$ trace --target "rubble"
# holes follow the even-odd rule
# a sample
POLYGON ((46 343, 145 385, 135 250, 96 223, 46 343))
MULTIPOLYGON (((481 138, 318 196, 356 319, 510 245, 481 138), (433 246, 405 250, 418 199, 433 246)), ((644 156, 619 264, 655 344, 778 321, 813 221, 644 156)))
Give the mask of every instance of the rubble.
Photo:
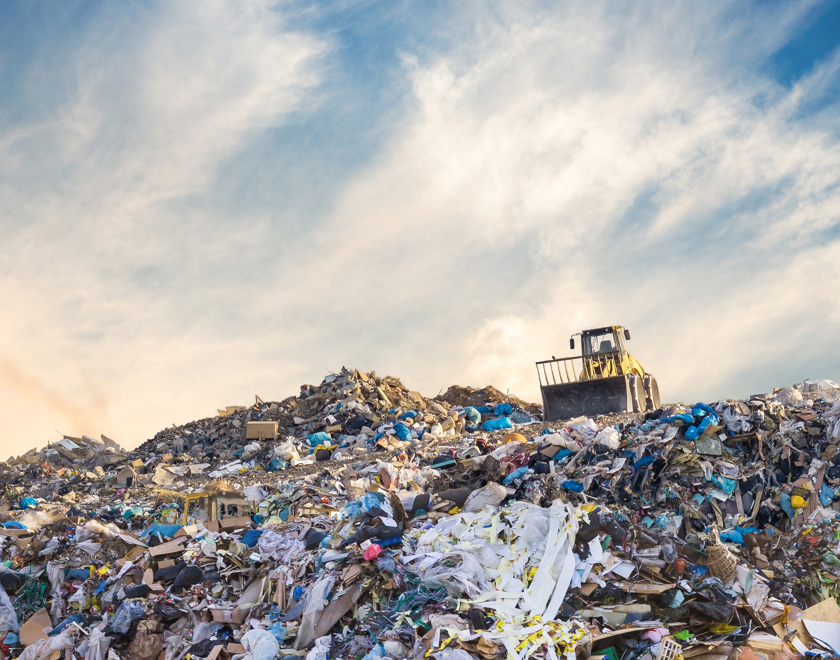
POLYGON ((220 408, 218 416, 163 430, 136 450, 124 451, 111 438, 68 438, 0 464, 4 492, 0 514, 0 653, 9 658, 147 659, 304 657, 308 660, 433 658, 437 660, 543 659, 616 660, 779 660, 808 655, 837 656, 840 637, 840 390, 832 381, 809 381, 744 400, 668 405, 643 416, 630 414, 543 424, 537 407, 493 389, 454 388, 428 399, 394 378, 345 369, 283 401, 220 408))

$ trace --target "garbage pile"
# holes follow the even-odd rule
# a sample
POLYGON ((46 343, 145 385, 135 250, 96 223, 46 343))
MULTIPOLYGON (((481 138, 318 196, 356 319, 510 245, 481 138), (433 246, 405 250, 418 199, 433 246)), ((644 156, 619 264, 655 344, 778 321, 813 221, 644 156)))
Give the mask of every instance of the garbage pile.
POLYGON ((218 416, 162 431, 135 451, 124 451, 111 439, 69 438, 0 464, 4 495, 0 515, 0 651, 4 657, 31 660, 54 658, 165 660, 192 658, 418 659, 717 660, 839 655, 840 635, 840 387, 830 381, 810 381, 747 399, 664 406, 652 413, 575 419, 544 425, 536 407, 492 389, 455 388, 429 399, 404 387, 398 379, 344 369, 288 399, 220 410, 218 416))

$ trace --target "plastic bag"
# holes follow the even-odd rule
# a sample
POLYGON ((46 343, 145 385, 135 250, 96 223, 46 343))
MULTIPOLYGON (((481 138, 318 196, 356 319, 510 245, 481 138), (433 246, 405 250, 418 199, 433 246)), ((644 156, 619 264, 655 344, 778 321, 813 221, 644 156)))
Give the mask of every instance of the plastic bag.
POLYGON ((466 651, 462 649, 457 649, 448 647, 439 652, 431 655, 436 660, 474 660, 474 658, 466 651))
POLYGON ((381 646, 377 645, 362 658, 362 660, 381 660, 385 655, 385 649, 381 646))
POLYGON ((503 417, 498 419, 485 421, 481 426, 486 432, 495 431, 514 427, 509 417, 503 417))
POLYGON ((65 582, 64 573, 64 567, 54 562, 49 562, 46 567, 48 577, 50 584, 50 590, 52 597, 52 601, 50 609, 50 613, 52 621, 57 621, 62 619, 65 614, 64 601, 62 594, 65 582))
MULTIPOLYGON (((507 495, 507 489, 503 486, 494 482, 490 482, 486 486, 471 493, 467 498, 464 505, 463 510, 467 512, 478 512, 488 506, 497 507, 507 495)), ((526 473, 528 468, 523 468, 526 473)))
POLYGON ((292 440, 289 440, 275 447, 274 452, 275 456, 284 461, 289 462, 293 460, 299 460, 300 456, 292 440))
POLYGON ((521 478, 528 474, 529 468, 526 466, 518 468, 505 477, 503 481, 505 485, 509 484, 516 480, 521 478))
POLYGON ((373 493, 367 492, 360 497, 346 504, 341 511, 341 518, 352 518, 357 517, 364 513, 368 512, 372 509, 383 505, 385 501, 385 497, 379 493, 373 493))
POLYGON ((394 427, 395 435, 402 441, 410 441, 412 436, 411 437, 411 432, 408 427, 401 423, 397 423, 394 427))
POLYGON ((17 633, 19 630, 17 615, 11 602, 4 588, 0 585, 0 633, 11 631, 17 633))
POLYGON ((363 558, 367 561, 377 558, 382 551, 382 547, 377 544, 373 543, 363 550, 363 558))
POLYGON ((67 629, 57 636, 38 640, 33 644, 27 647, 19 657, 18 655, 18 660, 48 660, 54 653, 66 650, 71 651, 75 645, 71 629, 67 629))
POLYGON ((321 431, 312 434, 307 437, 311 447, 315 447, 321 445, 330 446, 332 442, 330 435, 325 432, 321 431))
POLYGON ((783 388, 776 393, 775 400, 785 406, 795 406, 803 401, 803 397, 800 391, 793 387, 786 387, 788 388, 783 388))
POLYGON ((275 638, 281 646, 285 641, 286 635, 287 633, 285 627, 281 623, 277 622, 269 626, 268 630, 275 638))
POLYGON ((249 631, 242 636, 241 643, 246 649, 245 659, 250 660, 274 660, 278 654, 280 649, 279 643, 271 633, 265 630, 255 629, 249 631))
POLYGON ((108 651, 112 638, 106 636, 99 628, 94 626, 91 630, 89 637, 85 639, 78 647, 77 652, 83 656, 85 660, 106 660, 108 655, 108 651))
POLYGON ((614 450, 618 449, 620 445, 621 435, 613 426, 607 426, 598 433, 595 438, 595 442, 614 450))
POLYGON ((205 622, 201 623, 198 623, 195 628, 192 637, 193 644, 196 644, 204 640, 212 637, 223 624, 212 622, 205 622))
POLYGON ((431 565, 424 561, 413 565, 414 572, 421 577, 424 586, 428 588, 443 588, 451 595, 457 597, 467 596, 473 598, 492 589, 481 564, 473 554, 456 550, 432 558, 431 565))
POLYGON ((306 660, 328 660, 329 653, 331 645, 331 637, 328 635, 316 639, 313 649, 308 652, 306 656, 306 660))
POLYGON ((481 415, 476 408, 471 406, 467 406, 464 410, 464 414, 466 419, 471 423, 476 425, 481 422, 481 415))

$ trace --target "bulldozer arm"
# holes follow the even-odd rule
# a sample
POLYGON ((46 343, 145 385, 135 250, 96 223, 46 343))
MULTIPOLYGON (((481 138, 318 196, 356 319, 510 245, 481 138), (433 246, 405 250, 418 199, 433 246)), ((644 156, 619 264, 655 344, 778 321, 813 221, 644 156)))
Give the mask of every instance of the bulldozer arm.
POLYGON ((546 422, 562 421, 583 415, 590 416, 627 412, 636 412, 645 407, 644 395, 639 378, 634 375, 624 375, 558 384, 541 386, 544 418, 546 422), (640 402, 639 397, 640 392, 642 397, 640 402))

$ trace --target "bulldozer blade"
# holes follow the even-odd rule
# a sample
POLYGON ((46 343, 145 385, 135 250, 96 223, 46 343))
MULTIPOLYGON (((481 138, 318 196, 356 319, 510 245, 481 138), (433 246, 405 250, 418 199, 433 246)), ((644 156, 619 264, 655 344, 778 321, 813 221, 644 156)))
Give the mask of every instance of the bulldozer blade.
POLYGON ((543 403, 544 421, 549 422, 562 421, 583 415, 590 416, 634 411, 633 395, 628 376, 616 376, 601 379, 562 384, 543 386, 541 388, 543 403))

